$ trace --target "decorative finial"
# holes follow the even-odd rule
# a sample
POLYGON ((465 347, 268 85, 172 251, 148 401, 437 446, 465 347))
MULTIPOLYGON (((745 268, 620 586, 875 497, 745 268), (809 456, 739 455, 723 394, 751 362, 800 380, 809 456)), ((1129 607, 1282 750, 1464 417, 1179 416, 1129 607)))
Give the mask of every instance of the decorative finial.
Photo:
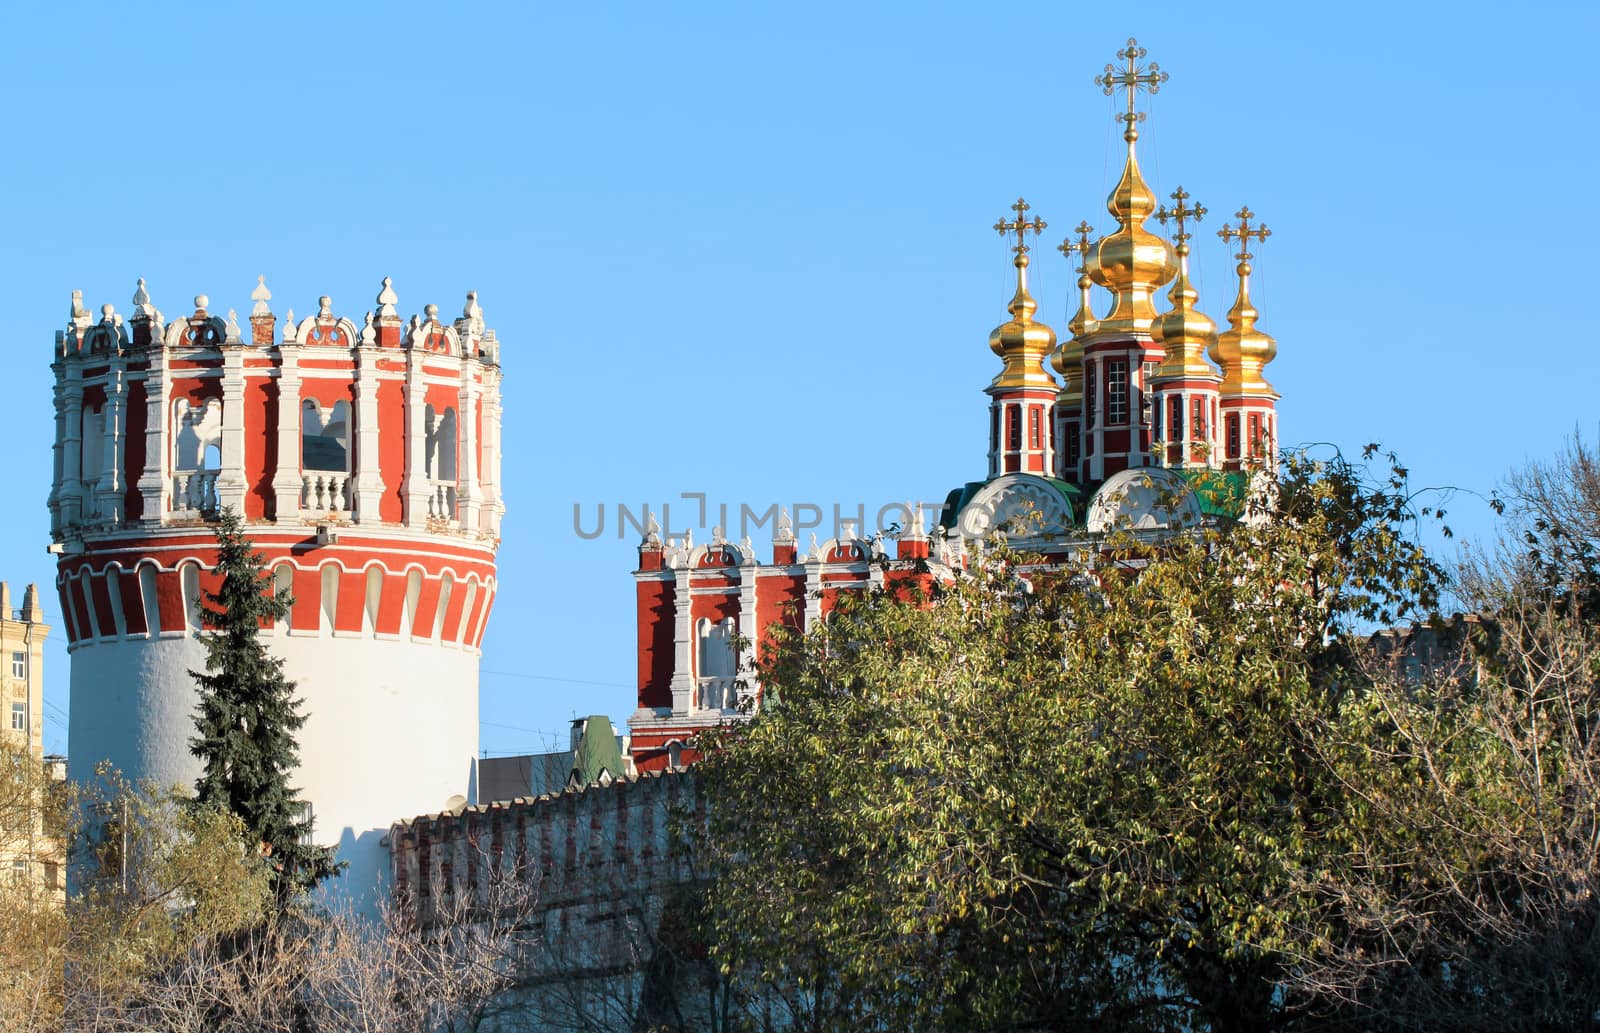
POLYGON ((1264 376, 1264 366, 1276 356, 1276 343, 1271 336, 1255 327, 1259 314, 1250 297, 1251 253, 1248 249, 1251 240, 1264 241, 1272 232, 1263 224, 1250 224, 1256 215, 1245 206, 1234 215, 1239 221, 1236 227, 1229 224, 1218 232, 1218 236, 1230 244, 1235 240, 1239 241, 1237 272, 1239 283, 1236 299, 1227 316, 1231 326, 1219 334, 1210 355, 1222 370, 1223 380, 1220 389, 1224 396, 1239 395, 1276 398, 1277 394, 1264 376))
POLYGON ((1175 200, 1175 206, 1170 209, 1163 205, 1155 214, 1164 226, 1170 220, 1176 222, 1176 232, 1173 238, 1179 255, 1183 256, 1189 253, 1187 242, 1193 236, 1185 230, 1185 221, 1191 217, 1197 222, 1201 221, 1207 212, 1206 208, 1198 203, 1192 207, 1186 207, 1184 202, 1192 196, 1180 186, 1170 196, 1175 200))
POLYGON ((398 318, 398 313, 395 306, 398 301, 398 297, 392 286, 392 282, 390 277, 385 276, 382 281, 382 288, 376 298, 378 305, 377 315, 378 319, 398 318))
POLYGON ((814 558, 820 558, 820 548, 817 539, 816 532, 810 533, 810 544, 809 557, 814 558))
POLYGON ((1237 228, 1229 225, 1218 231, 1218 236, 1230 245, 1236 237, 1240 242, 1240 252, 1235 256, 1241 264, 1247 263, 1253 257, 1248 248, 1251 238, 1263 242, 1272 232, 1263 224, 1258 224, 1252 229, 1250 222, 1256 215, 1245 205, 1234 216, 1240 220, 1237 228))
POLYGON ((429 303, 424 306, 424 314, 427 322, 432 323, 437 322, 438 308, 437 304, 429 303))
POLYGON ((258 284, 252 291, 250 296, 254 303, 251 314, 252 317, 266 316, 271 314, 267 303, 272 297, 270 290, 266 287, 264 275, 259 275, 258 284))
POLYGON ((115 324, 115 309, 113 304, 109 303, 104 303, 101 309, 103 323, 111 324, 115 324))
POLYGON ((1075 243, 1069 235, 1057 248, 1071 263, 1073 254, 1077 253, 1079 257, 1076 268, 1081 274, 1084 270, 1087 256, 1091 248, 1090 236, 1093 232, 1093 227, 1084 220, 1072 231, 1079 238, 1075 243))
POLYGON ((1028 292, 1027 273, 1029 248, 1025 242, 1027 232, 1031 230, 1037 237, 1048 225, 1042 218, 1026 219, 1025 215, 1031 206, 1021 197, 1010 207, 1016 217, 1008 222, 1002 217, 993 227, 1002 237, 1016 234, 1016 243, 1009 248, 1014 252, 1014 265, 1017 271, 1017 287, 1007 310, 1013 318, 990 333, 989 342, 991 350, 1005 361, 1005 365, 991 384, 991 388, 1036 386, 1054 388, 1055 382, 1043 368, 1043 361, 1055 345, 1055 331, 1033 319, 1038 305, 1028 292))
POLYGON ((647 510, 645 532, 642 544, 649 545, 659 545, 661 541, 660 534, 661 528, 653 513, 647 510))
POLYGON ((1008 223, 1003 217, 992 227, 1003 237, 1016 232, 1017 242, 1011 249, 1018 257, 1019 266, 1027 264, 1022 259, 1030 250, 1025 243, 1025 233, 1031 229, 1036 236, 1047 227, 1047 223, 1037 216, 1030 222, 1023 218, 1025 214, 1032 207, 1020 196, 1016 203, 1009 207, 1016 213, 1016 219, 1008 223))
POLYGON ((463 313, 468 319, 481 320, 483 313, 477 299, 477 294, 475 290, 469 290, 466 295, 466 303, 464 307, 463 313))
POLYGON ((373 313, 369 310, 365 315, 364 326, 360 333, 359 342, 361 346, 374 346, 377 342, 376 330, 373 325, 373 313))
POLYGON ((774 542, 793 543, 795 538, 792 520, 786 508, 780 508, 773 537, 774 542))
POLYGON ((146 289, 146 282, 144 278, 140 277, 137 281, 136 290, 132 299, 132 303, 138 311, 144 311, 150 304, 150 297, 146 289))
POLYGON ((194 297, 194 303, 196 314, 200 316, 206 315, 209 303, 209 299, 207 295, 203 294, 199 294, 194 297))
POLYGON ((725 544, 726 540, 724 536, 724 528, 720 525, 715 525, 712 530, 712 543, 718 545, 725 544))
POLYGON ((292 307, 286 311, 283 332, 283 339, 285 343, 295 342, 298 340, 297 333, 297 327, 292 307))
POLYGON ((333 318, 333 314, 331 310, 331 298, 327 295, 321 295, 318 300, 319 309, 318 316, 319 319, 328 318, 333 318))
POLYGON ((1125 123, 1125 138, 1131 143, 1137 136, 1136 123, 1144 120, 1145 115, 1135 111, 1136 94, 1141 87, 1152 95, 1159 92, 1160 86, 1170 78, 1155 61, 1142 68, 1136 63, 1147 55, 1146 49, 1138 45, 1135 38, 1129 37, 1126 48, 1115 55, 1126 63, 1120 72, 1115 65, 1107 63, 1104 73, 1093 81, 1103 88, 1104 95, 1111 96, 1119 88, 1126 90, 1126 112, 1118 115, 1118 120, 1125 123))
POLYGON ((226 326, 226 340, 231 343, 242 343, 242 329, 238 323, 236 309, 229 309, 226 326))

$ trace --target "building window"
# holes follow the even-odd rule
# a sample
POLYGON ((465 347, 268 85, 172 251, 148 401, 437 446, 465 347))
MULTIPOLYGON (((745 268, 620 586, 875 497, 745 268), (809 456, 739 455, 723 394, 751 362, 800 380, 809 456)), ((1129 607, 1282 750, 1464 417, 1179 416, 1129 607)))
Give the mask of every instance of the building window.
POLYGON ((1240 425, 1238 413, 1233 413, 1226 416, 1227 430, 1227 458, 1236 460, 1240 458, 1240 425))
POLYGON ((12 705, 11 714, 11 728, 16 731, 27 731, 27 708, 25 703, 15 701, 12 705))
POLYGON ((1151 428, 1153 440, 1159 441, 1163 439, 1164 418, 1165 406, 1158 397, 1152 409, 1152 424, 1151 428))
POLYGON ((1066 456, 1065 471, 1074 478, 1077 476, 1081 452, 1080 435, 1079 425, 1075 422, 1068 422, 1065 426, 1065 440, 1066 456))
POLYGON ((1029 407, 1029 434, 1030 448, 1036 450, 1042 447, 1041 433, 1040 410, 1036 407, 1029 407))
POLYGON ((1191 437, 1197 441, 1205 441, 1208 437, 1206 421, 1206 401, 1201 398, 1195 398, 1192 402, 1191 429, 1191 437))
POLYGON ((1097 364, 1089 364, 1086 369, 1084 398, 1085 404, 1085 429, 1093 428, 1097 421, 1098 384, 1097 379, 1097 364))
POLYGON ((1112 360, 1107 363, 1106 384, 1107 398, 1106 409, 1108 426, 1126 425, 1128 418, 1128 390, 1126 361, 1120 360, 1112 360))
POLYGON ((1174 443, 1181 442, 1184 437, 1184 419, 1182 397, 1171 397, 1169 402, 1170 442, 1174 443))
POLYGON ((1154 361, 1147 361, 1143 363, 1142 372, 1142 385, 1148 387, 1154 377, 1157 365, 1154 361))
POLYGON ((20 885, 26 883, 28 863, 26 859, 14 859, 11 863, 11 870, 10 877, 13 884, 20 885))
POLYGON ((11 655, 11 668, 13 677, 19 679, 23 679, 27 677, 27 665, 28 656, 25 651, 13 651, 11 655))
POLYGON ((1249 443, 1250 455, 1255 458, 1262 453, 1261 442, 1261 418, 1259 414, 1253 412, 1249 417, 1249 435, 1248 439, 1249 443))
POLYGON ((999 427, 1000 413, 998 407, 991 407, 991 441, 990 452, 996 452, 999 448, 999 427))
POLYGON ((1011 451, 1021 451, 1021 427, 1018 408, 1014 406, 1008 406, 1006 411, 1007 425, 1007 448, 1011 451))

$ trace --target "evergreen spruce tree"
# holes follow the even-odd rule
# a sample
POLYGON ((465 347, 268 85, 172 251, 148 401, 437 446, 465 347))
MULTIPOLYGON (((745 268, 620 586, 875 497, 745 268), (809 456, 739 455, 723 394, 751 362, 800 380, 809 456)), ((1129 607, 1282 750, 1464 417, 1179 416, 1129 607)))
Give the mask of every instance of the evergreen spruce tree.
POLYGON ((259 553, 254 552, 236 511, 223 509, 217 530, 219 586, 216 592, 205 592, 201 617, 205 629, 206 673, 190 671, 201 689, 196 715, 197 734, 190 741, 191 751, 204 762, 204 770, 196 785, 198 806, 223 806, 242 820, 270 862, 276 896, 283 902, 343 868, 333 860, 333 849, 306 843, 311 824, 289 780, 298 758, 295 734, 305 721, 294 695, 295 685, 284 677, 282 659, 270 656, 259 635, 263 626, 286 615, 293 601, 288 589, 276 589, 259 553))

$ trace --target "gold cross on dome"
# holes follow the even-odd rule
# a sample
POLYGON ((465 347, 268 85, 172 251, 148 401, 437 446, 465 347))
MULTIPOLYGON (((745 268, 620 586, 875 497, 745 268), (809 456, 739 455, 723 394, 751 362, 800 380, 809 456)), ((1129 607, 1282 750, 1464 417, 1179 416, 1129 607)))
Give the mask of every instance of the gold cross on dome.
POLYGON ((1234 216, 1240 220, 1237 227, 1226 226, 1218 232, 1218 236, 1230 244, 1237 238, 1240 242, 1241 251, 1236 256, 1240 262, 1249 260, 1252 256, 1248 249, 1250 240, 1254 239, 1263 242, 1271 233, 1267 226, 1258 223, 1253 229, 1249 223, 1256 215, 1246 207, 1241 208, 1234 216))
POLYGON ((1032 230, 1036 236, 1046 228, 1048 223, 1036 216, 1031 222, 1024 219, 1025 212, 1031 208, 1020 196, 1016 203, 1009 207, 1016 213, 1016 219, 1010 222, 1000 219, 993 228, 1003 237, 1015 232, 1018 242, 1010 249, 1019 256, 1024 255, 1030 250, 1024 242, 1026 231, 1032 230))
POLYGON ((1125 48, 1117 52, 1117 58, 1125 60, 1124 68, 1119 71, 1115 65, 1107 63, 1104 73, 1093 81, 1102 87, 1105 95, 1112 96, 1118 87, 1126 90, 1127 112, 1116 117, 1131 127, 1133 123, 1143 120, 1144 114, 1135 112, 1135 98, 1139 89, 1144 88, 1150 95, 1159 92, 1160 85, 1168 80, 1168 73, 1161 71, 1157 62, 1151 62, 1142 68, 1136 63, 1147 55, 1146 48, 1138 46, 1136 39, 1130 37, 1125 48))
POLYGON ((1164 226, 1170 220, 1176 221, 1177 229, 1174 239, 1176 244, 1183 245, 1193 236, 1185 230, 1185 221, 1190 218, 1197 222, 1201 221, 1207 212, 1206 208, 1198 203, 1192 207, 1186 207, 1184 202, 1192 196, 1180 186, 1170 195, 1176 203, 1172 209, 1162 206, 1155 214, 1164 226))
POLYGON ((1080 257, 1078 268, 1082 272, 1091 246, 1089 238, 1093 231, 1093 227, 1084 220, 1072 231, 1080 237, 1076 243, 1068 236, 1057 248, 1070 262, 1075 251, 1080 257))

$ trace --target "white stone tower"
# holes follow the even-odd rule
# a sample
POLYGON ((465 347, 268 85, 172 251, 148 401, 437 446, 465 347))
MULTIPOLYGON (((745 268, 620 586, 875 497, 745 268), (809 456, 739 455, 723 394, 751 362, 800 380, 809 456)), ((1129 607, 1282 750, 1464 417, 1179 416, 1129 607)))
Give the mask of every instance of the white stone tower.
POLYGON ((197 601, 214 576, 213 522, 223 506, 241 512, 255 547, 296 599, 291 616, 266 634, 303 701, 298 788, 312 807, 318 843, 337 843, 350 868, 344 889, 357 900, 371 900, 384 867, 380 839, 394 820, 474 796, 478 730, 478 653, 496 590, 495 556, 502 517, 498 343, 472 293, 454 324, 441 322, 433 304, 403 324, 388 278, 361 327, 335 314, 326 296, 315 314, 296 323, 290 310, 279 333, 264 280, 254 291, 249 327, 211 314, 206 296, 196 297, 193 314, 166 323, 140 281, 126 322, 108 303, 95 322, 74 291, 69 326, 55 336, 55 476, 48 503, 71 666, 70 776, 85 780, 107 759, 128 776, 189 785, 199 766, 189 750, 197 692, 188 671, 204 667, 197 601))

